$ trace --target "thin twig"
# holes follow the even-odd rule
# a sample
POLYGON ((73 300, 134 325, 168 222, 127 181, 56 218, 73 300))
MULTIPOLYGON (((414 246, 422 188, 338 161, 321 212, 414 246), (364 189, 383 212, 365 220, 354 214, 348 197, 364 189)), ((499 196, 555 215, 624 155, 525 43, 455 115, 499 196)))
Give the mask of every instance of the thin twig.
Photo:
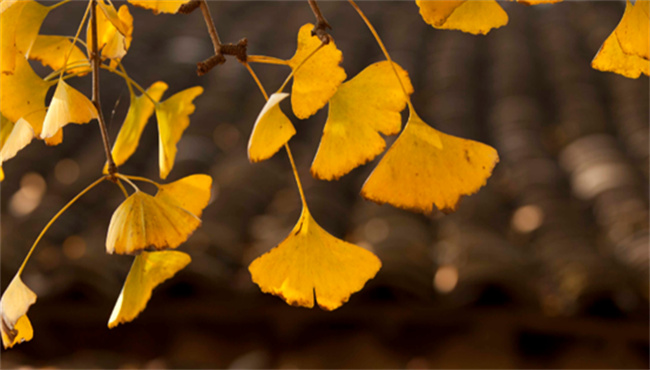
POLYGON ((96 0, 92 0, 91 11, 91 26, 92 48, 91 54, 92 70, 92 101, 97 111, 99 124, 108 165, 108 171, 111 181, 116 182, 115 172, 117 174, 117 167, 114 161, 111 153, 109 140, 105 122, 101 108, 99 84, 99 69, 101 61, 98 51, 97 20, 97 5, 96 0))
POLYGON ((317 4, 316 0, 308 0, 308 2, 314 15, 316 18, 316 24, 313 28, 311 32, 311 36, 316 36, 320 39, 323 44, 328 44, 332 37, 328 34, 327 30, 332 28, 323 16, 317 4))
POLYGON ((191 1, 185 4, 181 5, 180 9, 179 7, 178 13, 185 14, 189 14, 192 12, 196 9, 200 7, 201 0, 191 0, 191 1))

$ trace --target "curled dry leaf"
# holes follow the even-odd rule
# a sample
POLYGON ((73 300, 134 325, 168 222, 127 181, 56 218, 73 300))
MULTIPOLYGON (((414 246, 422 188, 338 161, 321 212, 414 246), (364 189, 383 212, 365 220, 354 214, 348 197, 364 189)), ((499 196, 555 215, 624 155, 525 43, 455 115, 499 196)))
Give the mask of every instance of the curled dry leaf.
POLYGON ((361 192, 363 197, 378 203, 387 203, 400 208, 427 213, 432 212, 434 204, 442 212, 449 212, 455 210, 461 197, 475 193, 485 184, 498 160, 498 155, 495 149, 482 143, 445 134, 434 129, 421 120, 413 110, 404 130, 390 148, 366 181, 361 192))
POLYGON ((193 100, 204 91, 201 86, 196 86, 177 93, 168 99, 156 105, 155 110, 157 119, 159 136, 159 156, 160 178, 165 179, 173 167, 177 150, 177 144, 180 140, 184 131, 189 125, 190 121, 189 116, 194 112, 195 108, 193 100))
POLYGON ((154 288, 166 280, 170 278, 186 266, 191 262, 190 256, 185 253, 177 251, 160 251, 156 252, 143 252, 136 256, 111 315, 108 324, 108 328, 113 328, 120 324, 132 321, 144 310, 154 288))
POLYGON ((399 65, 394 64, 400 79, 398 80, 389 62, 383 61, 369 66, 352 79, 341 85, 329 103, 329 113, 320 144, 311 168, 312 175, 317 178, 327 180, 337 179, 359 166, 371 160, 384 151, 386 143, 380 134, 395 135, 401 130, 401 111, 406 107, 407 97, 399 84, 401 80, 409 96, 414 91, 407 73, 399 65))
POLYGON ((181 6, 189 2, 191 0, 128 0, 129 3, 136 6, 152 10, 154 14, 167 13, 174 14, 178 12, 181 6))
POLYGON ((341 83, 345 80, 346 76, 344 69, 339 65, 343 58, 341 51, 337 48, 335 42, 332 40, 303 64, 301 64, 311 53, 321 45, 319 38, 311 36, 312 24, 305 24, 299 29, 297 49, 293 57, 288 61, 288 65, 294 70, 293 82, 291 96, 291 101, 294 114, 301 119, 306 119, 323 107, 334 94, 341 83))
POLYGON ((51 138, 65 126, 70 123, 85 124, 98 117, 97 110, 90 100, 84 95, 66 83, 63 79, 59 79, 54 95, 46 113, 41 134, 43 138, 51 138))
POLYGON ((334 310, 346 302, 352 294, 361 290, 367 281, 375 276, 381 266, 380 260, 372 253, 362 248, 334 237, 319 226, 304 206, 300 219, 288 237, 275 248, 254 260, 249 267, 253 282, 257 284, 263 292, 279 296, 291 305, 313 308, 315 299, 321 308, 328 310, 334 310))
POLYGON ((106 243, 107 253, 128 254, 136 254, 145 250, 161 250, 179 247, 201 224, 200 216, 202 211, 208 204, 212 180, 208 175, 192 175, 169 184, 161 185, 155 197, 138 190, 128 197, 115 211, 110 222, 106 243))
POLYGON ((629 78, 638 78, 641 74, 650 75, 649 45, 650 21, 649 1, 642 1, 638 0, 634 6, 627 0, 624 15, 615 29, 605 41, 592 62, 592 67, 597 70, 616 73, 629 78))
POLYGON ((11 348, 16 344, 31 340, 33 336, 33 330, 30 322, 26 314, 27 314, 29 307, 35 303, 37 298, 36 294, 23 283, 19 275, 16 275, 3 294, 0 300, 1 335, 4 348, 11 348))
POLYGON ((419 6, 421 15, 425 22, 438 29, 458 30, 476 35, 481 34, 485 35, 492 29, 502 27, 508 23, 508 15, 498 3, 496 0, 460 0, 450 1, 428 0, 416 0, 416 4, 419 6))
MULTIPOLYGON (((143 95, 139 96, 131 95, 130 100, 130 106, 125 119, 121 127, 112 150, 112 155, 116 165, 121 165, 126 162, 135 151, 143 131, 154 111, 154 104, 148 97, 158 102, 168 87, 166 83, 159 81, 151 85, 146 91, 149 97, 143 95)), ((107 165, 104 171, 107 172, 107 165)))
POLYGON ((289 119, 282 111, 279 104, 284 99, 290 95, 287 93, 276 93, 271 95, 256 120, 248 144, 248 157, 251 162, 259 162, 270 158, 285 145, 296 132, 295 128, 289 119))

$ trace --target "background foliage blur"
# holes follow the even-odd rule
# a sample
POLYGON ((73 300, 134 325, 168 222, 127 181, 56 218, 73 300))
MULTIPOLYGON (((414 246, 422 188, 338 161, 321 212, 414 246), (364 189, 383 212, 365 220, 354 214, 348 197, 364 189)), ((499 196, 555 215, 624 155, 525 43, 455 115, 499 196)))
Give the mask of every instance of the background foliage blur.
MULTIPOLYGON (((291 142, 313 214, 332 234, 371 248, 384 262, 378 276, 336 312, 292 308, 274 296, 262 294, 251 281, 246 265, 282 240, 298 218, 300 203, 285 155, 251 166, 246 157, 247 136, 264 101, 245 69, 233 59, 201 78, 195 75, 195 63, 210 56, 212 48, 200 14, 154 16, 148 11, 133 7, 135 38, 124 63, 131 76, 144 86, 163 79, 173 92, 198 84, 205 87, 190 126, 180 144, 176 165, 169 181, 200 171, 214 177, 213 200, 204 213, 203 226, 180 248, 193 256, 191 265, 156 290, 147 308, 136 321, 109 331, 105 326, 130 264, 130 257, 105 255, 104 241, 111 213, 123 199, 118 190, 107 183, 89 193, 60 219, 45 237, 24 273, 24 280, 40 297, 29 313, 36 333, 33 341, 2 353, 2 367, 123 368, 405 368, 648 368, 648 79, 632 80, 591 70, 589 63, 624 11, 624 2, 570 2, 532 8, 502 3, 511 18, 508 25, 484 37, 432 29, 421 20, 414 2, 361 2, 396 61, 408 70, 415 87, 414 103, 425 120, 444 132, 486 142, 496 147, 502 158, 486 188, 463 201, 457 213, 427 217, 364 201, 357 193, 376 162, 363 166, 336 182, 315 181, 308 172, 326 116, 326 109, 306 121, 295 121, 298 134, 291 142)), ((93 124, 66 127, 64 144, 51 148, 35 142, 4 166, 8 178, 2 183, 2 289, 6 287, 36 235, 58 208, 100 174, 104 161, 99 130, 93 124)), ((223 42, 249 38, 249 52, 288 58, 293 54, 297 29, 314 18, 304 2, 211 2, 211 7, 223 42)), ((321 8, 344 55, 343 65, 350 78, 383 55, 355 12, 344 2, 321 2, 321 8)), ((128 90, 119 78, 102 71, 102 100, 113 141, 128 107, 128 90)), ((149 124, 134 158, 120 170, 157 179, 157 140, 155 125, 149 124)), ((73 34, 86 5, 75 1, 53 12, 46 20, 41 33, 73 34)), ((278 87, 289 71, 282 66, 254 66, 269 91, 278 87)), ((90 93, 90 78, 72 81, 79 90, 90 93)))

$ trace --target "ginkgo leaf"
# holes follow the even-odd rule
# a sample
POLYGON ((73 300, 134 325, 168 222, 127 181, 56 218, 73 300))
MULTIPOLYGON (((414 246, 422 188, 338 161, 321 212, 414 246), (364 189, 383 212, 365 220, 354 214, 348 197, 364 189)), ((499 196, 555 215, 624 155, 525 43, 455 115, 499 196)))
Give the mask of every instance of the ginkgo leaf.
POLYGON ((446 212, 455 210, 461 197, 475 193, 485 184, 498 160, 498 155, 495 149, 487 145, 474 141, 451 136, 438 131, 429 126, 418 117, 412 109, 409 120, 403 131, 390 148, 366 181, 361 192, 363 197, 378 203, 387 203, 400 208, 428 213, 432 211, 434 205, 440 210, 446 212))
POLYGON ((154 111, 154 104, 151 100, 159 101, 162 96, 169 86, 160 80, 151 85, 146 91, 149 97, 144 94, 138 97, 132 95, 128 112, 120 130, 112 150, 112 155, 116 165, 120 165, 126 162, 135 151, 143 131, 154 111))
POLYGON ((191 176, 167 185, 161 185, 159 190, 155 197, 138 190, 128 197, 115 211, 110 222, 106 243, 107 253, 130 254, 135 254, 145 250, 159 250, 175 248, 185 241, 201 223, 196 211, 200 211, 206 206, 209 199, 211 182, 202 177, 191 176), (198 197, 192 201, 188 198, 193 195, 198 197))
MULTIPOLYGON (((105 12, 98 12, 97 17, 97 28, 98 50, 101 50, 101 55, 103 59, 110 59, 119 61, 125 56, 132 41, 133 25, 133 18, 126 5, 122 5, 117 13, 112 5, 105 5, 108 13, 115 14, 118 20, 112 20, 107 16, 105 12), (116 24, 123 28, 120 30, 116 24)), ((87 44, 89 49, 92 49, 91 25, 89 23, 87 33, 87 44)))
POLYGON ((25 147, 32 141, 35 136, 32 126, 25 120, 21 118, 16 124, 14 124, 7 138, 3 140, 0 152, 0 163, 8 160, 14 157, 17 153, 19 151, 25 147))
MULTIPOLYGON (((388 61, 382 61, 369 66, 352 79, 341 85, 329 103, 329 115, 325 125, 322 138, 310 171, 314 177, 327 180, 338 179, 356 167, 373 159, 385 149, 385 142, 379 133, 386 135, 395 135, 401 130, 401 111, 406 107, 407 99, 393 70, 388 61)), ((398 64, 394 65, 409 96, 414 91, 407 73, 398 64)))
POLYGON ((28 55, 29 59, 38 60, 44 65, 56 70, 63 68, 68 52, 72 45, 72 50, 67 65, 70 68, 66 71, 69 73, 77 73, 81 74, 90 72, 90 66, 88 60, 83 52, 77 46, 73 46, 69 38, 64 36, 42 35, 38 35, 32 46, 28 55), (78 67, 71 68, 73 65, 78 67))
POLYGON ((457 0, 453 1, 425 0, 416 0, 416 4, 419 6, 421 15, 425 22, 436 28, 441 29, 458 30, 473 34, 486 34, 492 29, 501 27, 508 23, 508 15, 495 0, 457 0))
POLYGON ((189 116, 194 112, 195 107, 192 101, 203 92, 203 87, 196 86, 177 93, 168 99, 156 105, 155 109, 157 120, 159 136, 159 156, 160 178, 165 179, 173 167, 177 150, 176 145, 181 138, 184 131, 189 125, 190 121, 189 116))
POLYGON ((136 6, 152 10, 154 14, 165 13, 169 13, 173 14, 177 13, 181 6, 189 2, 191 0, 128 0, 129 3, 136 6))
POLYGON ((2 73, 13 73, 15 66, 15 56, 19 53, 27 55, 37 35, 43 21, 49 12, 49 8, 44 6, 33 0, 22 0, 6 4, 0 16, 0 53, 2 56, 1 69, 2 73))
POLYGON ((154 288, 177 273, 191 262, 191 258, 188 254, 177 251, 161 251, 157 252, 143 252, 136 256, 109 320, 108 327, 113 328, 120 324, 132 321, 144 310, 152 294, 154 288))
POLYGON ((282 100, 290 95, 286 93, 275 93, 271 95, 257 118, 248 143, 248 157, 251 162, 259 162, 270 158, 286 143, 297 132, 289 119, 282 111, 279 105, 282 100))
POLYGON ((249 267, 253 282, 257 284, 263 292, 279 296, 289 304, 312 308, 316 299, 318 305, 325 310, 334 310, 346 302, 352 294, 361 290, 367 281, 375 276, 381 266, 380 260, 372 253, 362 248, 334 237, 317 224, 305 206, 300 218, 288 237, 275 248, 254 260, 249 267))
POLYGON ((58 83, 51 102, 44 119, 41 135, 45 139, 53 136, 62 128, 69 123, 84 124, 98 117, 97 110, 91 101, 84 95, 66 83, 63 79, 59 79, 58 83))
POLYGON ((625 54, 620 45, 619 40, 614 31, 605 41, 591 63, 592 68, 606 72, 614 72, 629 78, 638 78, 641 74, 650 75, 650 61, 635 55, 625 54))
POLYGON ((16 122, 22 118, 28 121, 32 126, 36 135, 41 135, 42 127, 46 109, 45 104, 46 95, 49 89, 49 84, 37 75, 33 70, 26 59, 20 55, 16 55, 15 64, 15 68, 13 74, 0 74, 0 110, 4 116, 12 122, 16 122))
MULTIPOLYGON (((129 25, 124 23, 122 16, 120 16, 113 5, 110 3, 106 3, 105 0, 98 0, 97 4, 102 11, 105 18, 116 28, 118 32, 125 36, 130 35, 128 34, 133 31, 129 31, 129 25)), ((98 19, 99 22, 99 16, 98 19)))
POLYGON ((13 129, 14 125, 15 124, 8 119, 4 116, 5 115, 0 114, 0 149, 3 147, 10 134, 13 129))
POLYGON ((344 69, 339 65, 343 57, 341 51, 337 49, 336 44, 332 40, 303 64, 301 64, 313 51, 321 45, 319 38, 311 36, 312 24, 305 24, 299 30, 296 54, 288 61, 288 65, 294 70, 293 82, 291 96, 291 101, 294 114, 301 119, 305 119, 314 114, 327 103, 334 94, 341 83, 345 80, 346 76, 344 69))
POLYGON ((16 275, 10 283, 0 299, 0 315, 1 321, 0 326, 4 348, 11 348, 16 344, 31 340, 33 336, 33 330, 30 322, 26 314, 27 314, 29 307, 35 303, 37 298, 36 294, 23 283, 19 275, 16 275))
POLYGON ((622 51, 627 54, 637 56, 649 60, 650 58, 650 1, 646 0, 637 0, 634 5, 628 0, 626 0, 626 6, 624 14, 620 22, 614 31, 619 41, 622 51))

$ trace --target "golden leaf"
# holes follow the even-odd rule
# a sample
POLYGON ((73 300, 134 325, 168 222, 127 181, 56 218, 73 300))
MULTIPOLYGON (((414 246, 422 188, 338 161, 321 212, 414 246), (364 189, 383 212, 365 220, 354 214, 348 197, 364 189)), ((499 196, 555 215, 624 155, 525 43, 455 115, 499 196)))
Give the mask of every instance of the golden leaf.
POLYGON ((35 303, 37 298, 36 294, 23 283, 19 275, 16 275, 10 283, 0 299, 0 310, 2 342, 5 349, 13 347, 16 344, 31 340, 33 336, 33 330, 30 322, 26 314, 27 314, 29 307, 35 303))
POLYGON ((650 58, 650 1, 646 0, 637 0, 634 5, 628 0, 626 0, 626 8, 623 16, 620 22, 614 31, 619 41, 622 51, 626 54, 637 56, 649 60, 650 58))
MULTIPOLYGON (((21 118, 16 124, 6 125, 8 126, 12 126, 9 134, 2 142, 0 153, 0 164, 14 157, 17 153, 19 151, 25 147, 32 141, 35 136, 32 126, 28 122, 21 118)), ((3 126, 5 123, 3 120, 3 126)))
POLYGON ((0 15, 0 53, 2 56, 1 69, 2 73, 13 73, 15 66, 15 58, 16 54, 21 53, 27 55, 37 35, 43 21, 50 9, 32 0, 23 0, 9 3, 3 7, 3 11, 0 15))
POLYGON ((135 151, 143 131, 154 111, 154 104, 148 97, 158 102, 168 87, 167 84, 161 81, 153 83, 146 91, 149 97, 142 95, 138 97, 132 95, 130 99, 130 107, 118 135, 112 150, 112 155, 115 162, 118 166, 126 162, 135 151))
MULTIPOLYGON (((118 32, 125 36, 129 35, 132 30, 132 25, 125 24, 122 17, 125 15, 121 15, 116 11, 114 6, 110 3, 106 3, 105 0, 98 0, 97 3, 98 7, 101 9, 104 16, 106 20, 107 20, 116 28, 118 32)), ((129 13, 129 17, 131 16, 127 9, 126 13, 129 13)), ((99 15, 98 18, 99 21, 99 15)))
POLYGON ((144 310, 152 294, 154 288, 177 273, 191 262, 191 258, 188 254, 177 251, 160 251, 158 252, 143 252, 136 256, 111 315, 108 324, 108 328, 113 328, 120 324, 132 321, 144 310))
POLYGON ((12 122, 16 122, 22 118, 28 121, 32 126, 36 135, 41 135, 42 128, 46 110, 45 105, 45 101, 46 95, 49 89, 49 84, 39 77, 33 70, 26 59, 20 55, 16 55, 15 64, 15 68, 13 74, 0 74, 0 110, 4 116, 12 122))
POLYGON ((189 2, 191 0, 128 0, 129 3, 136 6, 152 10, 154 14, 165 13, 169 13, 173 14, 177 13, 181 6, 189 2))
POLYGON ((160 178, 165 179, 173 167, 177 150, 177 144, 180 140, 184 131, 189 125, 190 121, 189 116, 194 112, 195 108, 192 102, 195 98, 203 92, 203 87, 196 86, 177 93, 168 99, 156 105, 155 110, 157 119, 159 136, 159 156, 160 178))
POLYGON ((434 205, 440 210, 447 212, 455 210, 461 197, 475 193, 485 184, 498 160, 498 155, 495 149, 485 144, 448 135, 434 129, 421 120, 413 110, 405 128, 366 181, 361 192, 363 197, 378 203, 387 203, 400 208, 428 213, 432 211, 434 205))
POLYGON ((381 266, 380 260, 372 253, 362 248, 334 237, 319 226, 304 206, 300 219, 288 237, 275 248, 254 260, 249 267, 253 282, 257 284, 263 292, 279 296, 289 304, 312 308, 315 299, 320 307, 326 310, 334 310, 346 302, 352 294, 361 290, 367 281, 375 276, 381 266))
MULTIPOLYGON (((126 54, 130 46, 132 40, 133 26, 133 18, 126 5, 122 5, 117 13, 112 5, 104 5, 109 14, 113 14, 118 20, 112 20, 107 16, 105 12, 97 12, 97 26, 98 50, 101 50, 101 55, 103 59, 121 60, 126 54), (119 24, 120 30, 116 24, 119 24)), ((92 49, 91 25, 89 23, 87 31, 87 44, 89 49, 92 49)), ((98 4, 103 3, 100 0, 98 4)))
MULTIPOLYGON (((65 60, 68 52, 72 44, 68 37, 62 36, 42 35, 38 35, 30 50, 28 57, 31 59, 40 61, 43 65, 48 66, 54 70, 58 70, 64 67, 65 60)), ((77 65, 82 65, 67 70, 67 72, 80 74, 89 73, 91 70, 88 60, 83 52, 75 45, 72 47, 72 51, 68 60, 67 66, 70 67, 77 65)))
POLYGON ((58 131, 69 123, 84 124, 98 117, 97 110, 91 101, 84 95, 67 84, 63 79, 59 79, 54 95, 46 113, 41 134, 42 138, 49 138, 54 136, 58 131))
POLYGON ((562 0, 515 0, 519 3, 531 6, 535 5, 548 4, 554 4, 564 1, 562 0))
POLYGON ((501 27, 508 23, 508 15, 495 0, 464 0, 450 1, 428 0, 416 0, 416 4, 419 6, 421 15, 425 22, 436 28, 441 29, 458 30, 476 35, 481 34, 485 35, 492 29, 501 27))
POLYGON ((175 248, 185 241, 201 223, 198 214, 207 204, 209 199, 211 183, 211 177, 204 175, 197 175, 184 178, 167 185, 160 185, 159 190, 155 197, 138 190, 128 197, 115 211, 110 222, 106 243, 107 253, 130 254, 135 254, 145 250, 159 250, 175 248))
MULTIPOLYGON (((321 142, 311 168, 312 175, 317 178, 327 180, 337 179, 346 174, 356 167, 373 159, 385 149, 385 142, 379 133, 386 135, 395 135, 401 130, 401 111, 406 107, 407 99, 393 70, 387 60, 369 66, 352 79, 341 85, 329 103, 329 115, 325 125, 321 142)), ((399 65, 394 64, 409 95, 414 91, 407 73, 399 65)))
POLYGON ((301 119, 305 119, 314 114, 327 103, 334 94, 341 83, 345 80, 346 76, 344 69, 338 65, 343 59, 341 51, 337 49, 336 44, 332 40, 303 64, 299 66, 313 51, 321 45, 319 38, 311 36, 312 24, 305 24, 299 30, 296 54, 287 62, 294 72, 291 96, 291 101, 294 114, 301 119))
POLYGON ((251 162, 259 162, 271 158, 283 145, 287 143, 296 132, 295 128, 291 122, 282 111, 279 105, 282 100, 290 95, 286 93, 274 93, 270 97, 257 118, 248 143, 248 157, 251 162))
POLYGON ((605 72, 613 72, 629 78, 638 78, 641 74, 650 75, 650 61, 635 55, 625 54, 622 50, 619 40, 614 31, 605 41, 591 63, 592 68, 605 72))

